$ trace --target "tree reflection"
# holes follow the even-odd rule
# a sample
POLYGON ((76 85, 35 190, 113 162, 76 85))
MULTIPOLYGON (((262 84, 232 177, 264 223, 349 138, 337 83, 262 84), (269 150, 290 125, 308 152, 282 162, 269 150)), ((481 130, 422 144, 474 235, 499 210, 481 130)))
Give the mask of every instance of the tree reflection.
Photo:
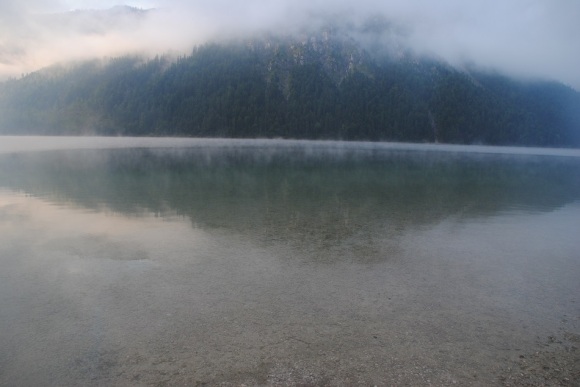
POLYGON ((495 155, 359 149, 353 148, 299 147, 217 147, 202 149, 135 149, 43 152, 2 155, 0 162, 0 186, 62 204, 71 203, 96 211, 111 211, 131 216, 152 212, 161 216, 183 216, 191 219, 192 225, 206 229, 223 229, 252 235, 265 241, 303 241, 325 249, 366 234, 371 239, 377 235, 395 235, 409 227, 420 227, 438 222, 449 217, 464 218, 492 216, 507 211, 551 211, 580 198, 580 163, 579 159, 538 156, 495 155))

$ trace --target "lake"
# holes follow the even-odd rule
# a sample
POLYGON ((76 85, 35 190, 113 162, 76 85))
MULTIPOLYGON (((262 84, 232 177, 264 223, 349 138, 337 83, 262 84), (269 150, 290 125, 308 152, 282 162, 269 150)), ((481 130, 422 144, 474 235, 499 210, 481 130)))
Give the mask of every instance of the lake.
POLYGON ((570 150, 267 140, 225 140, 130 138, 0 137, 0 386, 155 385, 462 385, 570 383, 579 375, 580 309, 580 151, 570 150))

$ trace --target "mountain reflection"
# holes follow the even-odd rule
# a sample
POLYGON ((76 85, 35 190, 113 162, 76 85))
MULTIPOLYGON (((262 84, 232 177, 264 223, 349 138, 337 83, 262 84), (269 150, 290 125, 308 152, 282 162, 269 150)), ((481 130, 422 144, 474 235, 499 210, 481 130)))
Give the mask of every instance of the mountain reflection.
POLYGON ((303 241, 323 249, 363 235, 395 235, 409 227, 419 227, 435 223, 449 217, 461 218, 488 217, 508 211, 550 211, 580 199, 580 161, 575 158, 556 158, 537 156, 480 155, 469 153, 445 153, 390 150, 325 149, 260 147, 90 150, 25 153, 0 156, 0 187, 23 192, 60 205, 70 203, 96 211, 111 211, 130 216, 153 213, 162 217, 181 216, 189 218, 193 226, 208 229, 224 229, 249 235, 264 241, 303 241))

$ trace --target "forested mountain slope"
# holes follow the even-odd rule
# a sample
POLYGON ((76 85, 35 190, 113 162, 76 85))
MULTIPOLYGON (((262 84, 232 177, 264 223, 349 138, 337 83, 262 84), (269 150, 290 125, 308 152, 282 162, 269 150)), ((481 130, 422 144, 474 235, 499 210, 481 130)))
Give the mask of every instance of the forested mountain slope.
POLYGON ((264 137, 456 143, 579 147, 580 143, 580 93, 561 84, 550 82, 520 82, 500 75, 456 69, 442 62, 416 57, 404 51, 379 53, 365 48, 352 39, 325 31, 300 38, 265 37, 234 42, 205 44, 178 58, 168 56, 146 59, 131 56, 52 67, 0 84, 0 132, 7 134, 79 134, 229 137, 264 137))

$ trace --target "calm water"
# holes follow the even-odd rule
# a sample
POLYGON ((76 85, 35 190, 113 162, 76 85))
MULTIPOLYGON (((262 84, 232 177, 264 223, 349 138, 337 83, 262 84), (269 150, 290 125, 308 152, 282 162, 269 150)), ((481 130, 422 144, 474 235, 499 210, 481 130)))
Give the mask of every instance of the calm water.
POLYGON ((580 152, 572 151, 356 143, 155 139, 0 138, 0 385, 107 385, 220 384, 494 384, 507 363, 543 348, 552 339, 580 335, 580 152))

